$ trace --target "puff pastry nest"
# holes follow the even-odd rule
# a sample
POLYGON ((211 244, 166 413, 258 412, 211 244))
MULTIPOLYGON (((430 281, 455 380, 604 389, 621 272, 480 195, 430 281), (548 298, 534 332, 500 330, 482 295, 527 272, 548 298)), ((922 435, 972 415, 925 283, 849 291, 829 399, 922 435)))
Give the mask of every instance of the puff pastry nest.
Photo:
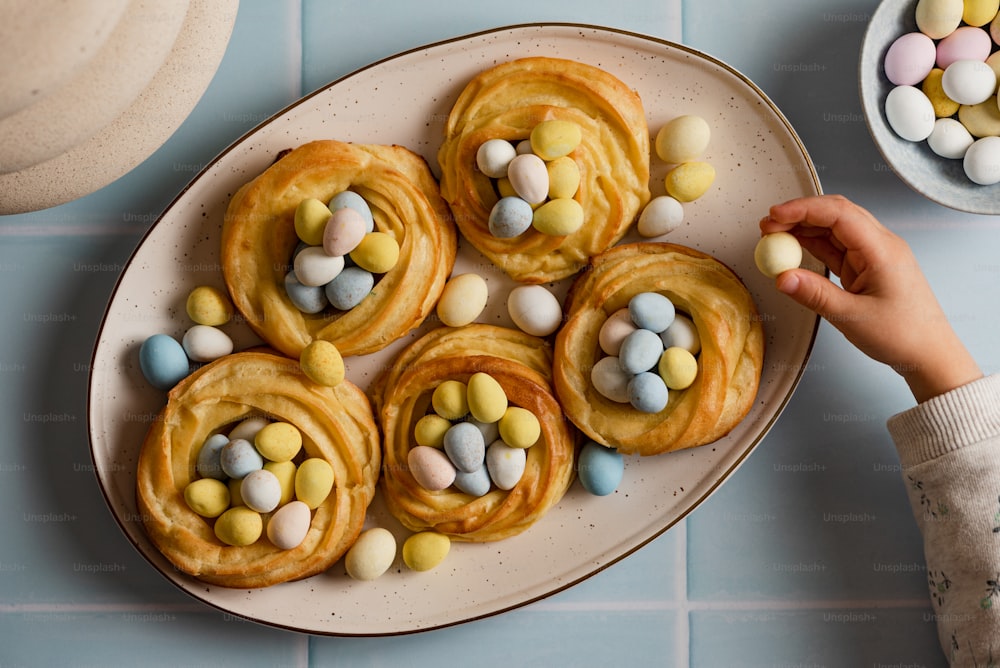
POLYGON ((152 425, 141 448, 138 466, 137 489, 138 510, 149 538, 177 569, 208 583, 228 587, 251 588, 264 587, 317 574, 331 567, 357 539, 375 491, 381 460, 377 429, 369 400, 361 390, 346 380, 334 388, 318 385, 305 378, 296 362, 268 351, 256 350, 232 354, 199 368, 170 391, 167 404, 152 425), (302 432, 305 457, 322 457, 334 467, 335 482, 331 494, 314 512, 306 539, 295 549, 283 550, 272 545, 265 536, 245 547, 228 546, 216 538, 211 522, 192 511, 184 501, 184 488, 197 477, 195 467, 200 447, 208 437, 247 417, 263 415, 291 423, 302 432))
POLYGON ((619 79, 599 68, 564 59, 534 57, 507 62, 480 73, 465 86, 449 114, 438 158, 441 169, 441 192, 453 210, 458 228, 470 243, 515 280, 529 284, 556 281, 576 274, 596 254, 618 243, 649 199, 650 141, 644 110, 639 96, 619 79), (513 239, 494 238, 488 227, 489 213, 499 197, 492 180, 477 169, 476 152, 485 141, 498 138, 516 142, 528 138, 534 126, 545 120, 569 120, 581 126, 583 142, 571 155, 581 169, 581 184, 575 198, 584 206, 584 226, 568 236, 548 236, 532 229, 513 239))
POLYGON ((268 344, 295 359, 314 338, 333 342, 344 356, 374 353, 418 326, 433 309, 455 262, 457 235, 451 213, 425 160, 405 147, 355 144, 329 140, 311 142, 289 152, 258 176, 238 190, 229 203, 222 232, 222 266, 225 282, 236 307, 252 329, 268 344), (372 293, 351 311, 341 312, 329 309, 313 316, 299 311, 286 295, 283 282, 299 240, 294 229, 294 210, 303 199, 314 198, 326 202, 343 190, 354 190, 371 205, 376 230, 390 234, 400 245, 400 257, 394 268, 382 276, 372 293))
POLYGON ((565 418, 551 388, 551 348, 545 341, 512 329, 476 323, 462 328, 437 328, 407 347, 373 386, 376 408, 383 429, 384 462, 381 486, 389 511, 411 531, 432 529, 460 541, 483 542, 500 540, 526 531, 562 498, 573 480, 578 433, 565 418), (486 372, 502 385, 510 404, 528 409, 540 418, 541 439, 528 449, 525 472, 519 482, 509 492, 493 488, 485 496, 476 497, 452 488, 430 492, 419 485, 408 470, 407 455, 413 443, 414 424, 429 411, 432 391, 445 380, 467 381, 476 372, 486 372))
POLYGON ((594 258, 591 267, 572 284, 565 311, 567 320, 555 339, 554 389, 569 417, 588 437, 623 453, 650 455, 706 444, 723 437, 746 416, 753 404, 761 377, 764 348, 763 330, 755 304, 740 278, 721 262, 701 252, 678 245, 662 243, 624 244, 594 258), (642 292, 658 292, 669 298, 679 312, 687 314, 694 322, 701 340, 698 375, 691 387, 681 391, 671 390, 667 406, 657 414, 644 413, 606 398, 595 390, 590 379, 590 371, 603 354, 597 338, 602 324, 614 311, 626 307, 631 297, 642 292))

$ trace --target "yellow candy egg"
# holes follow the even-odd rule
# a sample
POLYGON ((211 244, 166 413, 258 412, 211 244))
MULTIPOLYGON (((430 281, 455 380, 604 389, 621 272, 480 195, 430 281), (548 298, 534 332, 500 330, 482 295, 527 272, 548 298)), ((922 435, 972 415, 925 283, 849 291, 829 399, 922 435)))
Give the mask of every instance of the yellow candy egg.
POLYGON ((443 447, 444 435, 452 425, 450 421, 436 414, 428 414, 419 419, 416 424, 414 430, 414 439, 417 444, 430 447, 439 448, 443 447))
POLYGON ((230 478, 226 482, 230 497, 229 507, 243 506, 246 505, 242 497, 241 489, 242 479, 230 478))
POLYGON ((975 105, 961 105, 958 112, 958 119, 974 137, 983 137, 1000 135, 1000 109, 996 98, 992 97, 983 102, 975 105))
POLYGON ((279 462, 269 461, 264 463, 263 468, 271 472, 278 480, 281 490, 281 494, 279 502, 279 506, 288 503, 294 498, 295 490, 295 479, 297 467, 293 461, 283 461, 279 462))
POLYGON ((387 272, 395 266, 399 259, 400 249, 398 242, 389 234, 382 232, 373 232, 365 235, 359 245, 349 254, 351 258, 359 267, 375 274, 382 274, 387 272))
POLYGON ((688 388, 695 380, 698 368, 696 358, 686 349, 674 346, 666 349, 661 356, 658 365, 658 372, 669 389, 680 390, 688 388))
POLYGON ((798 267, 802 262, 802 250, 798 241, 792 234, 785 232, 777 232, 770 234, 764 235, 756 245, 754 253, 755 264, 761 273, 770 278, 774 278, 783 272, 798 267))
POLYGON ((313 246, 322 246, 325 228, 332 214, 326 204, 316 198, 306 198, 301 201, 297 207, 294 216, 294 229, 299 239, 306 244, 313 246))
POLYGON ((668 172, 664 181, 667 193, 680 202, 691 202, 703 196, 715 181, 715 170, 710 164, 703 162, 688 162, 679 165, 668 172))
POLYGON ((250 545, 257 541, 263 533, 263 520, 261 515, 245 506, 239 506, 228 509, 217 518, 214 527, 215 534, 219 540, 228 545, 239 547, 250 545))
POLYGON ((668 163, 682 163, 696 160, 702 156, 709 144, 711 133, 710 126, 703 118, 693 115, 683 115, 673 119, 660 128, 655 138, 654 146, 657 156, 662 160, 668 163))
POLYGON ((549 175, 549 188, 548 195, 549 199, 566 198, 572 198, 579 189, 581 178, 580 170, 575 160, 568 156, 564 156, 547 163, 546 167, 549 175))
POLYGON ((431 570, 443 562, 450 550, 451 541, 448 536, 432 531, 424 531, 412 535, 405 540, 402 550, 403 562, 412 570, 421 572, 431 570))
POLYGON ((517 194, 510 182, 510 180, 505 177, 497 180, 497 190, 501 198, 512 196, 516 197, 517 194))
POLYGON ((346 571, 350 577, 357 580, 368 581, 376 579, 387 571, 395 559, 396 551, 396 544, 394 536, 386 529, 378 527, 363 531, 345 556, 344 562, 346 571))
POLYGON ((964 10, 964 0, 918 0, 915 10, 915 19, 918 30, 934 40, 941 39, 952 33, 960 24, 964 10))
POLYGON ((530 136, 531 151, 544 160, 552 160, 567 155, 577 148, 582 140, 582 131, 579 125, 573 122, 564 120, 546 120, 536 125, 532 130, 530 136))
POLYGON ((532 446, 538 439, 541 433, 540 424, 537 417, 530 411, 521 407, 511 406, 506 411, 504 415, 500 420, 498 425, 501 438, 508 446, 516 448, 527 448, 532 446))
POLYGON ((532 221, 532 226, 541 233, 553 236, 564 236, 574 233, 584 224, 584 212, 581 204, 574 199, 566 198, 560 198, 547 201, 535 210, 532 221))
POLYGON ((230 320, 233 314, 233 304, 225 291, 211 286, 197 286, 189 294, 186 301, 186 310, 190 319, 197 324, 213 326, 221 326, 230 320))
POLYGON ((300 464, 296 473, 294 486, 296 499, 305 503, 311 509, 315 509, 325 501, 333 488, 334 482, 334 471, 332 467, 326 460, 319 458, 308 458, 300 464))
POLYGON ((331 387, 338 385, 345 379, 346 373, 345 363, 340 352, 334 344, 325 340, 317 339, 312 341, 305 347, 300 355, 300 366, 307 377, 318 384, 331 387))
POLYGON ((302 443, 301 433, 294 425, 284 422, 275 422, 267 425, 257 433, 254 442, 256 448, 263 457, 273 462, 279 462, 290 461, 300 450, 302 443))
POLYGON ((436 387, 432 394, 432 406, 436 414, 446 420, 456 420, 465 416, 469 410, 466 384, 457 380, 445 380, 436 387))
POLYGON ((481 372, 472 375, 468 381, 467 392, 469 411, 474 419, 487 424, 499 421, 504 415, 508 407, 508 401, 503 387, 491 375, 481 372))
POLYGON ((944 91, 942 84, 944 70, 939 68, 933 68, 921 84, 921 89, 931 102, 936 117, 941 118, 949 117, 955 114, 959 108, 959 103, 950 99, 944 91))
POLYGON ((189 483, 184 490, 184 499, 191 510, 201 516, 209 518, 219 517, 230 506, 230 494, 229 489, 225 483, 219 480, 211 478, 202 478, 189 483))
POLYGON ((1000 0, 964 0, 963 4, 964 6, 962 18, 965 23, 971 26, 980 27, 990 23, 997 15, 1000 10, 1000 0))
POLYGON ((460 327, 471 323, 476 320, 485 308, 488 300, 489 290, 485 279, 475 273, 466 273, 454 277, 447 282, 439 299, 436 309, 437 315, 443 324, 453 327, 460 327))

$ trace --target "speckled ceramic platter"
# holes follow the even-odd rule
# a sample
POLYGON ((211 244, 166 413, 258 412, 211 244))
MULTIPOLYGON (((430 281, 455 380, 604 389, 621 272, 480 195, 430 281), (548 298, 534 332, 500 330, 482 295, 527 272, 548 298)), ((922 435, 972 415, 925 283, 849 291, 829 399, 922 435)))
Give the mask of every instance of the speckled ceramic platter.
MULTIPOLYGON (((681 520, 730 476, 764 436, 789 399, 805 367, 816 333, 817 319, 776 292, 753 266, 752 252, 759 235, 757 223, 770 204, 819 191, 817 175, 798 137, 776 107, 748 79, 716 59, 676 44, 604 28, 563 24, 508 27, 415 49, 364 68, 297 102, 240 140, 204 169, 150 230, 123 273, 106 312, 92 363, 89 415, 93 457, 104 494, 123 531, 155 568, 190 595, 228 612, 279 627, 330 635, 392 635, 438 628, 488 616, 536 601, 582 580, 630 554, 681 520), (719 173, 713 191, 687 207, 685 224, 667 238, 713 254, 742 276, 755 298, 766 333, 767 348, 759 397, 750 414, 731 434, 714 444, 683 452, 627 461, 624 480, 616 494, 593 498, 576 483, 553 510, 522 535, 493 544, 455 544, 444 564, 426 573, 410 572, 399 558, 387 574, 372 582, 352 582, 339 563, 323 575, 262 590, 229 590, 200 583, 175 571, 146 539, 134 504, 136 457, 146 429, 164 402, 164 394, 149 388, 138 369, 137 350, 142 340, 158 331, 180 336, 187 326, 183 306, 188 289, 198 284, 222 284, 218 258, 221 221, 230 196, 240 185, 265 169, 279 151, 316 138, 403 144, 427 157, 432 167, 450 107, 468 78, 494 63, 527 55, 554 55, 600 66, 635 88, 643 99, 652 132, 674 116, 689 112, 706 118, 715 132, 706 158, 719 173)), ((462 246, 456 271, 479 271, 490 282, 490 304, 480 321, 509 325, 503 304, 512 284, 468 247, 462 246)), ((350 378, 364 387, 406 340, 368 358, 347 358, 350 378)), ((387 527, 402 542, 407 534, 375 499, 366 525, 387 527)), ((255 340, 237 323, 226 326, 240 348, 255 340)), ((653 192, 661 195, 664 166, 654 162, 653 192)))

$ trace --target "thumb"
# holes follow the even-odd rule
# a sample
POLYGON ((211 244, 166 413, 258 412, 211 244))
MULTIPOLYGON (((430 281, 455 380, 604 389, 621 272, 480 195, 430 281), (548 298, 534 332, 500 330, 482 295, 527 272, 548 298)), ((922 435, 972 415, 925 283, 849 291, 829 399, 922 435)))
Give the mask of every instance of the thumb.
POLYGON ((777 277, 776 286, 778 290, 788 295, 795 301, 828 320, 839 320, 838 316, 844 316, 857 308, 851 304, 853 296, 823 276, 804 269, 793 269, 784 272, 777 277))

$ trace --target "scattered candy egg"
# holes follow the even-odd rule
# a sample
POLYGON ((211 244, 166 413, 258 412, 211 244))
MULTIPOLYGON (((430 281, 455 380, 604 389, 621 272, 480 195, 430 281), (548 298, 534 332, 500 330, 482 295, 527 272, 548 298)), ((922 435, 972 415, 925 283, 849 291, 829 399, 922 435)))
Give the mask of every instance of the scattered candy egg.
POLYGON ((231 338, 219 328, 207 325, 194 325, 186 331, 182 339, 182 346, 188 358, 197 362, 209 362, 229 354, 233 352, 234 344, 231 338))
POLYGON ((958 110, 960 105, 956 102, 947 96, 942 85, 944 70, 938 68, 934 68, 923 81, 920 88, 923 93, 927 96, 932 105, 935 115, 939 118, 943 118, 953 116, 958 110))
POLYGON ((990 185, 1000 182, 1000 136, 989 136, 978 139, 970 146, 965 155, 963 162, 964 171, 970 180, 979 185, 990 185))
POLYGON ((560 302, 551 291, 540 285, 522 285, 514 288, 508 295, 507 304, 508 312, 515 325, 523 331, 534 336, 545 337, 556 331, 561 324, 563 316, 560 302))
POLYGON ((529 153, 515 156, 508 165, 507 174, 510 183, 517 195, 530 204, 539 204, 546 199, 549 187, 547 170, 544 160, 536 155, 529 153))
POLYGON ((488 493, 491 487, 491 479, 485 465, 482 462, 479 467, 474 471, 469 472, 458 470, 453 483, 459 490, 476 497, 481 497, 488 493))
POLYGON ((897 86, 888 93, 885 102, 885 111, 887 119, 894 132, 900 137, 906 140, 916 142, 926 139, 933 130, 934 122, 936 118, 933 106, 928 98, 920 89, 910 86, 897 86))
POLYGON ((456 469, 447 456, 442 450, 419 445, 410 449, 407 456, 407 462, 410 472, 414 479, 420 486, 429 491, 437 491, 445 489, 455 481, 456 469))
POLYGON ((488 220, 488 226, 491 234, 498 238, 514 238, 525 232, 531 225, 534 212, 530 204, 518 196, 507 196, 498 200, 491 210, 488 220))
POLYGON ((474 322, 486 307, 489 291, 485 279, 475 273, 467 273, 455 276, 446 283, 438 302, 436 310, 439 318, 443 324, 453 327, 460 327, 474 322))
POLYGON ((448 536, 434 531, 423 531, 410 536, 404 541, 402 552, 404 563, 412 570, 420 572, 429 571, 443 562, 450 550, 451 541, 448 536))
POLYGON ((755 264, 761 273, 770 278, 775 278, 784 271, 798 267, 802 260, 802 250, 798 240, 791 234, 784 231, 764 235, 756 245, 754 253, 755 264))
POLYGON ((964 0, 963 4, 964 8, 962 18, 965 23, 972 26, 980 27, 989 23, 997 16, 1000 9, 1000 0, 964 0))
POLYGON ((522 477, 526 466, 526 449, 512 446, 504 441, 498 440, 491 444, 487 450, 486 457, 487 470, 494 484, 501 490, 509 490, 516 486, 522 477))
POLYGON ((625 338, 637 329, 631 318, 627 308, 621 308, 605 320, 599 331, 598 338, 601 349, 607 354, 613 356, 619 356, 621 345, 625 338))
POLYGON ((357 193, 348 189, 339 193, 332 198, 328 204, 331 214, 342 208, 350 208, 355 210, 361 215, 365 222, 365 229, 367 233, 374 232, 374 218, 370 207, 365 199, 357 193))
POLYGON ((593 441, 587 441, 581 450, 578 460, 578 478, 585 489, 590 493, 596 496, 605 496, 615 491, 623 478, 624 470, 624 458, 617 450, 603 446, 593 441))
POLYGON ((936 58, 936 46, 933 40, 921 32, 910 32, 902 35, 894 40, 886 52, 883 63, 886 76, 893 85, 915 85, 923 81, 934 67, 936 58))
POLYGON ((698 199, 704 195, 714 182, 715 176, 715 169, 707 162, 686 162, 675 167, 668 172, 664 182, 667 193, 680 202, 691 202, 698 199))
POLYGON ((915 19, 919 30, 933 39, 941 39, 952 33, 959 25, 962 19, 964 8, 964 0, 918 0, 915 11, 915 19))
POLYGON ((706 150, 710 140, 711 132, 710 126, 703 118, 693 115, 682 115, 671 120, 660 128, 655 138, 654 147, 657 156, 662 160, 668 163, 682 163, 697 160, 706 150))
MULTIPOLYGON (((317 339, 310 342, 302 351, 300 355, 300 366, 307 377, 317 384, 330 387, 335 387, 345 380, 346 372, 345 364, 341 354, 334 343, 321 339, 317 339)), ((273 456, 268 458, 277 461, 273 456)), ((301 435, 298 442, 301 444, 301 435)))
POLYGON ((622 368, 625 372, 633 375, 653 369, 657 364, 663 351, 662 342, 657 334, 649 330, 640 328, 631 333, 622 343, 619 353, 619 361, 622 368))
POLYGON ((228 509, 230 502, 229 490, 226 484, 220 480, 212 478, 200 478, 188 484, 185 488, 183 493, 185 501, 191 510, 203 517, 216 518, 228 509))
POLYGON ((469 473, 473 472, 481 468, 485 453, 486 446, 481 432, 473 425, 467 422, 459 422, 451 427, 445 435, 443 442, 443 448, 449 459, 458 471, 469 473))
POLYGON ((968 148, 973 143, 974 139, 965 126, 953 118, 940 118, 936 121, 934 129, 927 140, 928 145, 934 153, 944 158, 955 159, 963 158, 968 148))
POLYGON ((564 198, 572 198, 580 188, 581 177, 580 169, 575 160, 568 156, 563 156, 546 163, 549 180, 549 188, 548 195, 549 199, 564 198))
POLYGON ((139 351, 140 370, 148 382, 156 388, 162 390, 169 390, 178 382, 189 374, 190 366, 189 361, 181 344, 172 337, 165 334, 154 334, 146 339, 141 345, 139 351))
POLYGON ((584 211, 582 206, 577 200, 570 198, 560 198, 548 200, 533 212, 532 226, 538 231, 544 234, 554 236, 568 236, 581 228, 584 222, 584 211))
POLYGON ((217 518, 214 527, 215 534, 222 542, 232 546, 243 547, 252 544, 258 540, 263 532, 263 521, 260 514, 245 506, 236 506, 228 509, 217 518))
POLYGON ((362 215, 352 208, 345 207, 333 213, 327 222, 324 229, 321 243, 325 252, 332 256, 341 256, 346 255, 355 249, 361 242, 367 233, 365 220, 362 215))
POLYGON ((259 453, 268 460, 275 462, 290 461, 297 455, 302 445, 302 436, 300 431, 292 424, 285 422, 273 422, 262 428, 255 436, 254 444, 259 453))
POLYGON ((267 524, 266 533, 270 542, 280 549, 290 550, 300 545, 308 533, 311 522, 311 513, 309 508, 306 504, 299 501, 289 501, 277 509, 267 524))
POLYGON ((673 322, 660 336, 662 342, 665 348, 674 347, 679 347, 685 349, 693 355, 697 355, 701 349, 700 337, 696 327, 690 318, 682 314, 677 314, 673 322))
POLYGON ((609 400, 619 403, 629 403, 628 384, 632 375, 623 370, 616 356, 608 356, 600 358, 593 366, 591 372, 591 381, 596 391, 609 400))
POLYGON ((296 473, 294 485, 296 499, 303 502, 311 509, 315 509, 324 502, 333 488, 334 482, 334 471, 331 465, 324 459, 312 457, 303 461, 299 466, 296 473))
POLYGON ((508 401, 504 390, 500 383, 487 373, 477 372, 470 377, 467 384, 467 399, 469 411, 475 419, 484 423, 496 422, 502 418, 508 406, 508 401))
POLYGON ((376 527, 362 532, 345 556, 345 567, 349 576, 356 580, 369 581, 376 579, 385 573, 395 560, 396 550, 396 542, 394 536, 384 528, 376 527))
POLYGON ((656 413, 662 410, 667 404, 669 397, 668 390, 662 378, 657 374, 648 371, 644 371, 633 376, 629 382, 628 389, 629 403, 636 409, 645 413, 656 413))
POLYGON ((533 153, 547 161, 566 156, 578 147, 582 140, 582 132, 580 126, 572 121, 560 120, 545 120, 535 125, 530 134, 529 140, 533 153))
POLYGON ((429 414, 420 418, 415 425, 414 430, 414 441, 419 445, 438 448, 443 447, 445 433, 449 430, 452 425, 450 421, 436 414, 429 414))
POLYGON ((974 26, 961 26, 945 37, 937 45, 936 63, 938 67, 945 70, 953 63, 959 60, 972 60, 985 61, 992 51, 992 40, 988 32, 974 26))
POLYGON ((637 230, 643 237, 651 238, 667 234, 679 227, 684 218, 683 207, 679 201, 669 195, 662 195, 653 198, 643 209, 638 219, 637 230))
POLYGON ((628 306, 629 316, 636 327, 648 330, 658 334, 668 328, 675 318, 675 309, 670 300, 662 294, 653 292, 644 292, 635 295, 630 300, 628 306))
POLYGON ((529 448, 539 439, 541 432, 541 427, 537 417, 530 411, 521 407, 509 406, 504 415, 498 422, 500 436, 507 445, 516 448, 529 448))
POLYGON ((294 484, 297 467, 295 463, 291 461, 275 462, 269 461, 264 463, 263 469, 272 473, 277 479, 279 483, 281 491, 281 495, 279 505, 283 505, 289 503, 294 497, 295 490, 294 484))
POLYGON ((251 509, 261 513, 270 512, 279 506, 282 494, 281 485, 277 477, 271 472, 264 469, 249 472, 243 479, 240 488, 240 493, 245 505, 251 509))
POLYGON ((233 305, 225 291, 211 286, 196 286, 189 294, 186 301, 186 311, 189 318, 195 323, 212 326, 221 326, 230 320, 233 314, 233 305))
POLYGON ((348 311, 359 305, 371 292, 375 283, 374 275, 369 271, 360 267, 347 267, 335 278, 326 285, 324 291, 325 297, 334 308, 343 311, 348 311))
POLYGON ((229 442, 229 437, 224 434, 214 434, 205 441, 199 450, 196 463, 196 472, 204 478, 212 478, 220 480, 224 479, 226 475, 222 469, 220 460, 222 448, 229 442))
POLYGON ((486 141, 478 147, 476 158, 477 167, 486 176, 490 178, 501 178, 506 176, 509 163, 516 155, 515 147, 510 142, 503 139, 495 138, 486 141))
POLYGON ((246 440, 252 443, 255 439, 258 432, 270 423, 269 419, 259 416, 244 419, 231 429, 228 439, 232 440, 241 439, 246 440))
POLYGON ((698 367, 696 358, 688 350, 678 347, 671 347, 664 350, 657 367, 658 372, 669 390, 682 390, 688 388, 694 381, 697 375, 698 367))
POLYGON ((316 198, 306 198, 299 203, 294 214, 294 228, 298 237, 302 242, 311 246, 320 246, 323 242, 324 230, 332 214, 326 204, 316 198))
POLYGON ((993 69, 983 61, 973 60, 957 60, 946 68, 942 77, 942 87, 946 95, 951 99, 960 104, 971 105, 985 101, 995 93, 997 85, 997 76, 993 69))
POLYGON ((313 287, 326 285, 340 274, 345 266, 343 257, 327 255, 321 246, 309 246, 296 254, 293 263, 293 268, 297 281, 303 285, 313 287))
POLYGON ((230 478, 241 479, 251 472, 262 468, 264 463, 262 457, 251 442, 237 438, 229 441, 222 449, 220 456, 220 464, 223 470, 230 478))
POLYGON ((313 314, 321 312, 329 303, 323 286, 304 286, 297 278, 294 271, 290 271, 285 275, 284 284, 286 294, 297 310, 307 314, 313 314))
POLYGON ((400 253, 399 243, 389 234, 382 232, 373 232, 365 235, 358 245, 350 254, 350 258, 361 268, 376 274, 386 273, 394 267, 398 261, 400 253))

